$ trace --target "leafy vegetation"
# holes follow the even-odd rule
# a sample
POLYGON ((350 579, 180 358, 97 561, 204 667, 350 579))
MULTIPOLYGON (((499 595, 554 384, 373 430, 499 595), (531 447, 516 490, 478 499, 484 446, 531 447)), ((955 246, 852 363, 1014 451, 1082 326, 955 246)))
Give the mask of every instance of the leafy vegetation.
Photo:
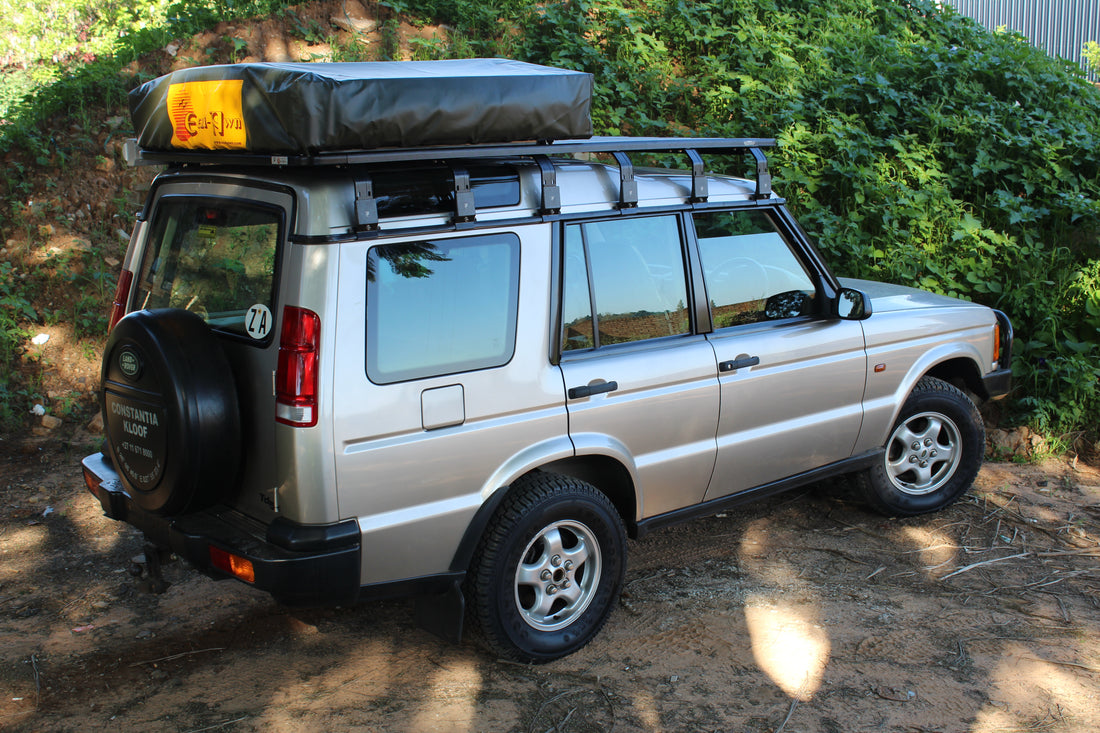
MULTIPOLYGON (((602 133, 663 134, 687 130, 696 135, 777 136, 781 147, 772 157, 778 184, 839 273, 908 284, 988 304, 1010 313, 1018 330, 1014 363, 1018 417, 1067 444, 1083 430, 1094 430, 1100 416, 1100 176, 1100 92, 1068 63, 1052 60, 1012 33, 991 33, 951 10, 926 1, 840 0, 836 2, 747 0, 718 2, 658 0, 644 4, 582 1, 549 3, 529 12, 501 2, 498 7, 519 30, 500 34, 499 46, 515 57, 590 71, 598 79, 595 118, 602 133)), ((465 2, 455 0, 448 15, 460 19, 465 2)))
MULTIPOLYGON (((158 0, 94 5, 86 0, 53 3, 53 14, 79 10, 78 18, 41 26, 86 28, 84 38, 41 35, 38 56, 21 61, 28 78, 48 81, 36 95, 10 102, 8 63, 0 96, 9 123, 0 127, 0 154, 14 150, 0 229, 33 228, 50 213, 28 214, 30 168, 66 169, 68 153, 52 131, 122 115, 124 92, 148 70, 142 54, 229 16, 279 13, 301 37, 330 43, 329 60, 399 57, 503 56, 592 72, 596 80, 594 121, 603 134, 682 134, 777 137, 781 147, 770 155, 777 184, 838 273, 904 283, 981 302, 1007 311, 1017 328, 1014 407, 1017 418, 1067 443, 1100 423, 1100 158, 1100 93, 1072 65, 1048 58, 1013 33, 993 33, 929 0, 648 0, 559 0, 538 4, 508 0, 391 0, 377 4, 385 43, 364 45, 276 0, 222 0, 215 4, 158 0), (402 51, 396 41, 400 17, 418 24, 446 23, 446 36, 410 39, 402 51)), ((31 317, 18 306, 37 301, 26 282, 4 277, 1 363, 31 317)), ((235 60, 247 50, 239 40, 214 62, 235 60)), ((114 232, 91 231, 93 249, 105 247, 114 232)))
POLYGON ((1082 50, 1082 56, 1087 63, 1090 71, 1100 72, 1100 43, 1093 41, 1089 41, 1082 50))

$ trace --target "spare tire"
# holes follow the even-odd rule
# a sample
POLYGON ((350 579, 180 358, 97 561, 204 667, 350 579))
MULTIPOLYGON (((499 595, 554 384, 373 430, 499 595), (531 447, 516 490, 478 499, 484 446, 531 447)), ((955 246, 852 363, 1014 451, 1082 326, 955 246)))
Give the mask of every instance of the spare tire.
POLYGON ((235 484, 240 463, 241 441, 240 413, 232 369, 218 339, 200 316, 181 309, 135 311, 119 321, 107 341, 102 364, 102 409, 111 458, 130 497, 142 509, 165 517, 202 509, 227 495, 235 484))

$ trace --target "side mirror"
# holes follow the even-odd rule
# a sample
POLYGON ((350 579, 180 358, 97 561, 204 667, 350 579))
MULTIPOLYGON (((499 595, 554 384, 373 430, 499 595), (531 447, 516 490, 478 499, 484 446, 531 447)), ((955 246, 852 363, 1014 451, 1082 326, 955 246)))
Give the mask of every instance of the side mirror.
POLYGON ((839 318, 845 320, 863 320, 872 315, 872 308, 870 299, 861 291, 851 288, 841 288, 835 302, 835 315, 839 318))

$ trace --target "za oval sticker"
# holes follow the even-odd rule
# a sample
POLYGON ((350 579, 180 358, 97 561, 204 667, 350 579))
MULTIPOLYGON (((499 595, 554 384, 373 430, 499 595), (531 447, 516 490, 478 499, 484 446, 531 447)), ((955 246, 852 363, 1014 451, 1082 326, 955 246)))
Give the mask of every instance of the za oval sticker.
POLYGON ((266 338, 273 326, 273 317, 269 308, 262 304, 255 304, 250 307, 245 316, 245 327, 248 335, 254 339, 259 340, 266 338))

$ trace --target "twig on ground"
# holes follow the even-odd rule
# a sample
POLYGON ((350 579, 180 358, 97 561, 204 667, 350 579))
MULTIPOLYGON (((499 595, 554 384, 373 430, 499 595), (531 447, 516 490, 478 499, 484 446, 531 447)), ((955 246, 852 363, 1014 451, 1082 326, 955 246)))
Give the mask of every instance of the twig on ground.
POLYGON ((1031 552, 1025 552, 1014 555, 991 559, 968 565, 939 578, 941 581, 974 569, 980 567, 1008 560, 1032 556, 1035 554, 1031 552))
POLYGON ((797 707, 799 702, 798 698, 793 698, 792 702, 786 717, 781 724, 776 730, 775 733, 782 733, 782 732, 793 715, 797 707))
POLYGON ((37 658, 35 654, 31 654, 30 660, 35 686, 35 710, 38 710, 41 686, 40 673, 37 662, 37 658))
POLYGON ((1069 556, 1092 557, 1100 557, 1100 549, 1096 548, 1082 548, 1076 549, 1053 551, 1035 552, 1036 557, 1052 557, 1069 556))
POLYGON ((201 728, 188 730, 184 733, 202 733, 205 731, 215 730, 247 719, 250 716, 246 715, 235 719, 222 722, 214 725, 201 728))
POLYGON ((216 647, 185 652, 154 659, 146 660, 132 663, 128 666, 134 667, 146 664, 157 663, 165 661, 169 661, 188 656, 202 653, 218 651, 223 651, 225 647, 216 647))
POLYGON ((1019 657, 1020 659, 1025 660, 1052 664, 1077 668, 1096 673, 1100 673, 1100 667, 1070 662, 1065 662, 1057 660, 1043 659, 1032 657, 1019 657))

